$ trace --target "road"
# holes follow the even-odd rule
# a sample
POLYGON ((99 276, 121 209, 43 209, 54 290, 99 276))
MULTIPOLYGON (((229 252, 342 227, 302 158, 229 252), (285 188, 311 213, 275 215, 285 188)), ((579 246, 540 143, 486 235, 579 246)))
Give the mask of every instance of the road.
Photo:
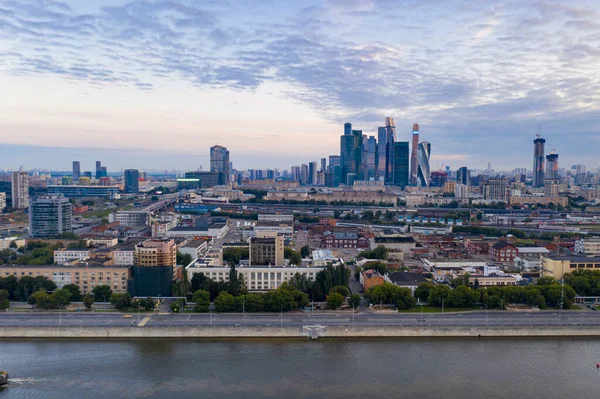
POLYGON ((521 313, 494 311, 479 311, 475 312, 435 314, 429 313, 383 313, 365 312, 352 314, 348 312, 309 313, 239 314, 140 314, 132 313, 129 319, 121 313, 102 313, 98 312, 82 313, 0 313, 0 327, 41 327, 60 326, 83 327, 132 326, 148 316, 145 325, 157 327, 180 326, 208 326, 212 325, 235 326, 295 326, 316 325, 397 326, 428 326, 449 327, 488 326, 492 327, 509 326, 595 326, 600 327, 600 312, 565 311, 559 317, 559 312, 548 311, 532 313, 521 313))

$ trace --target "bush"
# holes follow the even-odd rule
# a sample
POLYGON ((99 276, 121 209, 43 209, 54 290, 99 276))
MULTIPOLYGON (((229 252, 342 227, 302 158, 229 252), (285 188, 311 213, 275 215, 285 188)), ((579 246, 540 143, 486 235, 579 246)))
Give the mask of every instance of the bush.
POLYGON ((344 301, 344 296, 341 294, 337 292, 332 292, 327 296, 326 303, 327 309, 337 310, 338 309, 343 305, 344 301))

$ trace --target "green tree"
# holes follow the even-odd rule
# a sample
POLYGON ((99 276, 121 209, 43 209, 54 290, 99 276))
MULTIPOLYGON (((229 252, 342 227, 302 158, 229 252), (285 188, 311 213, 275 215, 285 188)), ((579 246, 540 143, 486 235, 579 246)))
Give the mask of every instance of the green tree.
POLYGON ((448 306, 459 308, 463 308, 472 306, 479 301, 479 296, 478 292, 469 287, 464 285, 459 285, 456 289, 452 290, 448 293, 447 300, 448 306))
POLYGON ((7 290, 3 289, 0 289, 0 300, 4 300, 9 298, 9 294, 7 290))
POLYGON ((344 298, 348 296, 350 293, 348 287, 344 286, 335 286, 330 290, 330 294, 332 292, 336 292, 341 294, 344 298))
POLYGON ((301 247, 300 253, 302 258, 308 258, 310 255, 310 250, 309 246, 305 245, 306 246, 301 247))
POLYGON ((83 303, 87 310, 90 310, 94 302, 94 297, 91 295, 90 294, 86 294, 83 298, 83 303))
POLYGON ((0 289, 3 289, 7 291, 9 295, 9 299, 17 299, 18 293, 19 283, 16 277, 12 275, 11 276, 3 277, 5 278, 0 277, 0 289))
POLYGON ((72 295, 71 291, 63 288, 64 289, 59 289, 55 290, 52 294, 52 297, 58 308, 62 308, 70 304, 71 300, 70 299, 72 295))
POLYGON ((364 269, 367 270, 371 269, 383 275, 387 273, 388 272, 388 268, 386 263, 379 261, 375 262, 366 262, 363 266, 364 269))
POLYGON ((414 296, 422 302, 426 302, 428 299, 430 292, 430 290, 435 286, 431 283, 422 283, 415 289, 414 296))
POLYGON ((154 308, 156 305, 156 303, 152 297, 147 297, 146 299, 142 301, 140 305, 147 311, 150 310, 154 309, 154 308))
POLYGON ((235 303, 234 296, 226 291, 222 291, 215 299, 214 303, 217 311, 220 312, 229 312, 234 311, 235 307, 234 308, 235 303))
POLYGON ((207 280, 207 277, 202 273, 194 273, 191 280, 191 291, 195 293, 197 291, 203 288, 207 280))
POLYGON ((187 253, 185 254, 180 253, 182 252, 177 251, 176 256, 176 261, 177 265, 188 266, 193 260, 191 255, 187 253))
POLYGON ((438 285, 430 289, 430 293, 428 299, 428 304, 435 306, 442 306, 442 300, 446 300, 451 290, 449 286, 443 285, 438 285))
POLYGON ((343 295, 337 292, 332 292, 327 296, 326 303, 327 309, 337 310, 338 309, 342 306, 344 302, 344 298, 343 295))
POLYGON ((245 295, 245 310, 248 312, 258 312, 262 311, 264 307, 263 294, 256 293, 253 293, 245 295))
POLYGON ((178 298, 173 302, 171 303, 170 308, 173 313, 179 313, 184 311, 186 306, 187 302, 185 298, 178 298))
POLYGON ((249 250, 248 246, 243 248, 225 248, 223 251, 223 260, 228 263, 231 264, 239 265, 241 259, 245 260, 249 259, 249 250))
POLYGON ((385 247, 380 245, 373 250, 366 250, 359 253, 358 256, 361 257, 368 259, 374 259, 387 260, 389 253, 389 249, 385 247))
POLYGON ((57 307, 55 299, 43 289, 40 290, 32 294, 30 297, 29 303, 33 305, 39 309, 53 309, 57 307))
POLYGON ((360 306, 361 298, 359 294, 352 294, 350 297, 349 302, 350 306, 354 309, 358 308, 360 306))
POLYGON ((112 291, 108 285, 99 285, 95 287, 94 287, 92 291, 94 298, 95 302, 104 302, 108 301, 111 297, 112 293, 112 291))
POLYGON ((70 300, 74 302, 78 302, 81 301, 81 294, 79 286, 75 284, 67 284, 62 288, 68 290, 71 294, 70 300))
POLYGON ((299 273, 295 273, 287 283, 292 286, 296 289, 303 292, 307 293, 311 291, 314 282, 304 274, 299 273))
POLYGON ((131 297, 129 293, 113 293, 110 298, 111 305, 112 303, 117 310, 123 310, 127 309, 131 307, 131 297))
POLYGON ((210 301, 210 295, 208 291, 204 290, 198 290, 194 292, 194 294, 192 300, 196 303, 195 308, 194 308, 196 312, 207 312, 209 311, 210 301))
POLYGON ((235 264, 231 263, 229 274, 228 291, 231 295, 236 296, 241 292, 241 286, 238 275, 236 269, 235 264))
POLYGON ((8 309, 9 309, 10 305, 10 301, 7 299, 0 299, 0 311, 2 311, 8 309))

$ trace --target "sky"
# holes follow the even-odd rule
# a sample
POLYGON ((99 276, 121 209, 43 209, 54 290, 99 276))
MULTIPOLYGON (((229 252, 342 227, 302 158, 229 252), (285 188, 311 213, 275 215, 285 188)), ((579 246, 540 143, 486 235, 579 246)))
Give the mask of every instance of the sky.
POLYGON ((219 144, 228 147, 235 168, 287 168, 338 153, 344 121, 373 136, 387 115, 395 118, 398 141, 410 141, 413 123, 420 123, 421 139, 432 143, 432 170, 446 166, 484 168, 490 162, 497 171, 532 166, 533 141, 539 125, 547 142, 547 151, 557 150, 561 168, 580 163, 596 169, 600 140, 600 6, 597 0, 542 1, 364 0, 176 0, 154 1, 104 0, 0 0, 0 169, 27 168, 69 169, 73 160, 81 160, 83 170, 91 170, 97 158, 113 172, 124 168, 184 170, 208 167, 209 146, 219 144))

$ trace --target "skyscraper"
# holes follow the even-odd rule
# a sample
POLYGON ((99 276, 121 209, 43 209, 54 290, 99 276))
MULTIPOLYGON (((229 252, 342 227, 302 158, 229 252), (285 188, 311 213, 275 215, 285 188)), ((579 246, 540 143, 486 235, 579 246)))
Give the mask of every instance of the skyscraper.
POLYGON ((72 217, 72 207, 69 199, 62 196, 51 195, 47 196, 40 196, 32 199, 29 205, 29 235, 33 238, 42 238, 53 237, 68 232, 72 232, 72 227, 71 223, 72 217))
POLYGON ((137 194, 139 191, 139 171, 136 169, 126 169, 124 172, 124 193, 130 193, 137 194))
POLYGON ((101 161, 96 161, 95 164, 95 175, 96 179, 100 179, 98 178, 102 177, 101 175, 101 167, 102 169, 101 161))
POLYGON ((411 165, 410 170, 410 184, 413 185, 417 184, 417 180, 419 159, 418 153, 419 137, 419 124, 413 124, 412 140, 411 157, 410 161, 411 165))
POLYGON ((465 166, 458 168, 457 175, 457 183, 459 184, 466 185, 470 185, 470 172, 466 166, 465 166))
POLYGON ((418 145, 417 157, 418 155, 417 177, 419 182, 422 187, 430 187, 430 164, 429 164, 431 149, 431 144, 428 142, 421 142, 418 145))
POLYGON ((362 130, 352 130, 352 133, 355 138, 354 144, 355 146, 355 155, 356 159, 355 164, 355 170, 353 171, 356 175, 356 179, 358 180, 362 179, 362 172, 365 167, 363 160, 364 159, 363 152, 363 144, 364 138, 362 130))
POLYGON ((385 177, 386 184, 391 184, 395 185, 394 166, 397 161, 394 156, 396 136, 396 129, 394 123, 393 117, 385 117, 386 141, 386 179, 385 177))
POLYGON ((376 180, 385 180, 386 174, 386 151, 387 135, 385 127, 379 127, 378 130, 377 146, 376 169, 376 180))
POLYGON ((409 184, 409 142, 394 142, 393 159, 393 178, 391 184, 404 188, 409 184))
POLYGON ((325 158, 321 158, 320 163, 321 161, 321 166, 320 171, 326 171, 327 169, 327 159, 325 158))
POLYGON ((544 155, 545 139, 538 133, 537 137, 534 141, 534 154, 533 177, 533 187, 544 187, 544 155))
POLYGON ((340 166, 341 164, 340 156, 338 155, 330 155, 329 158, 329 167, 340 166))
POLYGON ((364 180, 368 180, 375 179, 377 170, 376 160, 377 154, 377 142, 375 136, 369 136, 367 140, 366 147, 366 175, 362 177, 364 180))
POLYGON ((546 167, 545 180, 559 180, 558 171, 559 167, 558 162, 559 155, 553 150, 546 158, 546 167))
POLYGON ((308 170, 308 180, 307 184, 314 185, 318 184, 317 183, 317 161, 313 161, 309 163, 308 170))
POLYGON ((72 166, 72 177, 74 182, 78 182, 80 175, 81 177, 80 162, 78 161, 73 161, 72 166))
POLYGON ((352 123, 344 123, 344 134, 340 138, 340 150, 341 174, 340 178, 341 182, 346 182, 346 178, 349 173, 354 173, 356 170, 356 139, 352 132, 352 123))
POLYGON ((229 151, 224 146, 216 145, 210 148, 210 171, 219 174, 219 185, 228 185, 230 181, 230 166, 229 151))
POLYGON ((13 172, 12 177, 12 207, 18 209, 24 209, 28 207, 29 203, 29 184, 28 173, 23 171, 13 172))
POLYGON ((307 164, 303 164, 301 165, 300 178, 300 184, 307 185, 305 184, 310 184, 308 183, 309 175, 309 169, 307 164))

